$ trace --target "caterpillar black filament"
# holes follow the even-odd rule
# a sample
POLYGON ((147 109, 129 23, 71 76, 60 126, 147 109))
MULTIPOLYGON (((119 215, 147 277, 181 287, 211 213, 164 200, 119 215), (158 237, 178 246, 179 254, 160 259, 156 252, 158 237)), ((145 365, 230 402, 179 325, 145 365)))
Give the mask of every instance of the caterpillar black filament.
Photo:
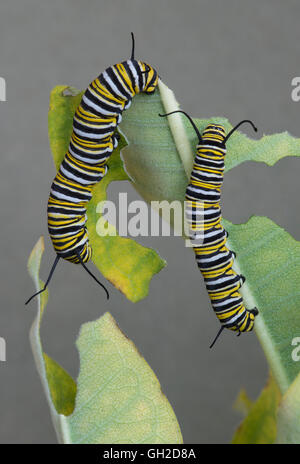
POLYGON ((86 90, 75 113, 73 121, 73 131, 68 150, 52 184, 48 204, 48 230, 57 255, 44 288, 29 298, 25 304, 29 303, 31 299, 46 289, 60 258, 82 265, 85 269, 106 291, 108 298, 108 293, 105 288, 88 269, 84 264, 91 259, 92 250, 89 243, 88 232, 85 225, 87 219, 86 214, 87 204, 92 197, 92 186, 101 181, 107 171, 107 162, 113 150, 118 144, 119 137, 116 130, 122 118, 122 112, 130 106, 133 97, 140 92, 150 94, 154 92, 158 83, 158 75, 155 69, 144 62, 135 60, 134 55, 134 37, 132 33, 132 50, 131 59, 115 65, 108 68, 93 81, 86 90))
POLYGON ((185 112, 178 110, 161 116, 167 116, 174 113, 180 112, 187 116, 194 128, 198 137, 198 144, 196 148, 196 154, 190 180, 186 190, 186 217, 190 233, 190 238, 198 266, 203 276, 213 308, 221 324, 221 328, 210 347, 212 347, 224 328, 238 332, 238 334, 251 331, 254 326, 254 320, 258 312, 257 308, 246 309, 239 289, 245 281, 245 277, 236 273, 233 268, 235 253, 227 248, 226 241, 228 235, 221 223, 222 218, 220 205, 221 189, 223 181, 224 163, 226 152, 226 142, 235 130, 243 123, 250 123, 255 131, 257 130, 253 123, 248 120, 242 121, 229 132, 227 137, 223 126, 216 124, 209 124, 203 132, 202 136, 191 118, 185 112))

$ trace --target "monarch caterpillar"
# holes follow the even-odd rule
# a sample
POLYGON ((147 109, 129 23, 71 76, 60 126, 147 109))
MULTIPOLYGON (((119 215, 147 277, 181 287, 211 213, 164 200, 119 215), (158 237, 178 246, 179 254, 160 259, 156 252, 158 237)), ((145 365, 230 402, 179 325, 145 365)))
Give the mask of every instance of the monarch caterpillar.
POLYGON ((245 277, 236 273, 233 268, 235 253, 227 248, 226 241, 228 234, 220 223, 222 218, 220 205, 221 187, 223 182, 224 162, 226 151, 226 142, 236 129, 243 123, 250 123, 255 131, 258 130, 250 120, 243 120, 238 124, 226 135, 224 127, 217 124, 209 124, 203 132, 202 137, 195 124, 188 114, 180 110, 159 116, 166 116, 179 112, 184 114, 190 121, 198 137, 198 141, 194 163, 189 183, 186 190, 186 217, 189 228, 191 242, 198 266, 203 276, 213 308, 221 324, 221 328, 209 348, 212 347, 223 330, 225 328, 241 333, 251 331, 254 326, 254 320, 258 312, 257 308, 246 309, 239 289, 245 281, 245 277))
POLYGON ((48 204, 48 229, 56 254, 55 260, 43 289, 31 296, 25 304, 29 303, 32 299, 46 289, 60 258, 80 265, 105 289, 108 299, 109 295, 106 289, 84 264, 91 259, 92 252, 85 223, 87 219, 86 212, 87 204, 92 197, 92 186, 100 182, 107 172, 107 162, 113 150, 118 145, 119 135, 115 132, 122 118, 122 112, 130 106, 133 97, 140 92, 150 94, 154 92, 158 83, 158 75, 156 70, 149 65, 134 58, 135 42, 132 32, 132 50, 130 59, 109 67, 92 82, 86 90, 75 113, 73 121, 73 130, 68 149, 52 184, 48 204))

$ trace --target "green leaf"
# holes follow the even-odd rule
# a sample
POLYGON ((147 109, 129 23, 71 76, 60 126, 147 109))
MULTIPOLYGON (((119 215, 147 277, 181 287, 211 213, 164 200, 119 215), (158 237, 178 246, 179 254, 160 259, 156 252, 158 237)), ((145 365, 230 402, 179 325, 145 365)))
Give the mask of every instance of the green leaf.
POLYGON ((55 361, 51 358, 45 353, 43 353, 45 365, 46 375, 50 390, 53 403, 57 412, 66 416, 71 414, 73 412, 75 405, 75 401, 77 388, 76 383, 64 369, 55 361))
POLYGON ((178 424, 171 407, 162 392, 158 381, 148 365, 138 352, 133 343, 121 332, 112 316, 108 312, 98 320, 83 325, 77 344, 80 355, 81 368, 78 380, 78 393, 74 413, 70 419, 71 439, 73 443, 181 443, 181 436, 178 424))
MULTIPOLYGON (((153 249, 147 248, 130 239, 114 235, 100 236, 99 232, 103 231, 107 226, 101 218, 102 209, 97 204, 106 200, 106 190, 111 181, 128 180, 128 177, 124 171, 122 161, 120 157, 120 149, 126 145, 123 137, 118 147, 112 155, 108 163, 109 171, 102 181, 92 188, 93 199, 88 203, 87 214, 88 218, 87 225, 90 241, 93 251, 92 260, 103 275, 131 301, 136 302, 147 296, 151 279, 153 275, 159 272, 166 264, 153 249)), ((48 125, 50 145, 56 169, 58 169, 63 159, 67 149, 72 131, 72 123, 74 113, 81 100, 82 93, 73 88, 62 86, 58 86, 53 89, 50 96, 49 119, 48 125)))
POLYGON ((242 289, 242 293, 249 307, 257 307, 261 313, 256 319, 255 330, 280 388, 283 393, 292 382, 299 372, 299 367, 291 358, 291 340, 298 335, 300 324, 300 296, 298 285, 300 274, 300 243, 294 239, 282 228, 266 217, 252 217, 246 224, 234 225, 224 220, 224 225, 229 234, 229 247, 237 252, 239 270, 247 279, 242 289))
POLYGON ((248 415, 236 431, 232 441, 233 444, 271 444, 275 442, 276 434, 277 425, 276 427, 277 410, 281 395, 278 387, 271 375, 266 386, 262 391, 257 401, 250 406, 248 415))
MULTIPOLYGON (((256 320, 256 332, 264 350, 276 380, 282 392, 286 391, 298 373, 298 367, 291 359, 291 342, 293 337, 299 335, 297 331, 300 326, 300 294, 299 290, 300 276, 300 244, 283 229, 267 218, 253 216, 246 224, 234 225, 224 219, 223 223, 230 235, 228 242, 229 247, 237 253, 234 268, 243 273, 247 279, 241 291, 247 307, 257 306, 260 312, 256 320)), ((124 114, 121 129, 128 139, 128 145, 121 151, 124 157, 126 170, 136 188, 146 201, 157 200, 184 200, 186 187, 192 167, 195 152, 196 136, 188 121, 180 113, 166 118, 159 118, 158 113, 173 111, 179 107, 173 94, 161 81, 158 90, 153 96, 143 95, 136 96, 131 106, 124 114)), ((226 171, 246 161, 262 162, 271 165, 286 156, 300 156, 300 141, 287 133, 265 136, 258 140, 251 139, 236 131, 227 144, 226 171)), ((231 129, 231 124, 224 118, 217 117, 208 119, 194 119, 201 131, 209 122, 222 123, 227 131, 231 129)))
POLYGON ((278 412, 277 433, 276 443, 281 444, 300 444, 300 373, 298 375, 284 395, 280 404, 278 412))
MULTIPOLYGON (((185 192, 187 180, 181 159, 177 151, 171 131, 165 118, 160 118, 158 114, 168 111, 168 106, 164 107, 159 89, 152 95, 139 94, 135 96, 129 109, 124 112, 122 121, 120 125, 120 129, 128 141, 128 145, 122 151, 126 171, 130 177, 136 189, 146 201, 157 200, 166 200, 170 201, 183 199, 185 192)), ((178 118, 174 115, 174 119, 178 122, 178 118)), ((192 158, 192 152, 190 149, 190 155, 192 158)))
MULTIPOLYGON (((32 325, 30 332, 30 340, 36 366, 39 374, 49 407, 52 420, 57 436, 59 442, 63 443, 67 441, 68 431, 66 425, 66 416, 60 413, 63 411, 71 411, 74 407, 74 380, 64 370, 63 378, 63 382, 66 387, 66 391, 72 394, 67 398, 65 394, 59 391, 61 384, 61 367, 54 362, 49 363, 47 368, 45 359, 49 358, 43 351, 40 336, 40 326, 45 307, 47 303, 48 295, 47 289, 37 297, 38 305, 38 310, 37 315, 32 325), (51 381, 48 381, 47 372, 51 363, 51 381), (58 380, 57 389, 56 386, 56 380, 58 380), (59 410, 55 409, 59 404, 59 410)), ((43 283, 39 278, 39 272, 42 255, 44 251, 44 239, 41 237, 36 244, 31 253, 28 262, 28 271, 34 282, 37 291, 42 287, 43 283)))
MULTIPOLYGON (((38 313, 30 332, 30 339, 36 364, 44 389, 59 442, 64 443, 104 443, 108 444, 123 443, 158 443, 163 444, 183 442, 179 426, 171 406, 162 391, 158 380, 148 364, 140 354, 133 343, 123 334, 110 314, 106 313, 96 321, 86 323, 82 326, 77 343, 80 359, 80 369, 77 386, 71 377, 59 365, 43 352, 40 336, 40 327, 47 299, 46 292, 38 296, 38 313)), ((34 247, 28 262, 28 269, 38 290, 42 283, 39 279, 39 270, 44 247, 42 237, 34 247)))

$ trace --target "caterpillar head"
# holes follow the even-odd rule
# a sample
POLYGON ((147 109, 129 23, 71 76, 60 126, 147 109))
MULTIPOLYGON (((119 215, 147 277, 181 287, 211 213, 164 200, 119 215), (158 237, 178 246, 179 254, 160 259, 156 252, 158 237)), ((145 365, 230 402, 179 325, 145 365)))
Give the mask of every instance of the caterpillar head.
POLYGON ((230 132, 226 135, 224 127, 222 125, 214 124, 212 123, 207 126, 202 135, 204 141, 205 140, 206 145, 207 144, 212 144, 217 142, 225 147, 227 141, 231 136, 238 128, 240 126, 245 123, 246 123, 250 124, 255 132, 257 132, 257 128, 256 127, 251 120, 242 120, 242 121, 232 128, 230 132))
POLYGON ((156 70, 151 66, 146 63, 142 62, 138 62, 143 78, 143 87, 142 92, 149 94, 155 93, 154 92, 158 83, 158 74, 156 70))
POLYGON ((234 328, 234 330, 241 332, 249 332, 253 330, 255 318, 259 313, 258 309, 256 308, 252 308, 254 309, 247 309, 246 312, 245 318, 241 321, 239 325, 234 328))
MULTIPOLYGON (((233 324, 229 326, 227 326, 227 328, 233 331, 238 332, 238 336, 239 336, 244 332, 249 332, 253 330, 254 326, 254 322, 255 318, 259 313, 258 309, 256 307, 250 310, 246 310, 245 315, 245 317, 235 325, 233 324)), ((212 343, 211 342, 210 348, 212 348, 222 332, 226 327, 225 325, 221 325, 221 327, 212 343)))
POLYGON ((258 309, 256 308, 254 308, 247 311, 247 312, 249 320, 249 329, 246 331, 250 331, 252 330, 254 326, 254 322, 255 318, 259 313, 258 309))
POLYGON ((209 124, 205 129, 202 134, 203 143, 208 144, 212 144, 212 145, 216 143, 220 144, 225 145, 226 133, 224 128, 222 125, 214 124, 209 124))
POLYGON ((131 32, 132 41, 132 45, 131 56, 130 61, 138 75, 138 85, 139 91, 145 93, 150 94, 154 93, 158 83, 158 74, 156 70, 151 66, 141 61, 137 61, 135 58, 135 40, 133 32, 131 32))
POLYGON ((159 114, 159 116, 164 117, 177 113, 181 113, 185 115, 189 120, 194 129, 198 139, 197 150, 204 142, 206 146, 207 145, 215 145, 216 143, 224 150, 226 147, 226 143, 229 138, 236 130, 239 126, 245 123, 249 123, 256 132, 257 129, 251 120, 243 120, 239 123, 226 135, 225 129, 222 125, 210 123, 205 129, 202 134, 202 135, 194 122, 190 116, 185 112, 181 110, 176 110, 165 114, 159 114))

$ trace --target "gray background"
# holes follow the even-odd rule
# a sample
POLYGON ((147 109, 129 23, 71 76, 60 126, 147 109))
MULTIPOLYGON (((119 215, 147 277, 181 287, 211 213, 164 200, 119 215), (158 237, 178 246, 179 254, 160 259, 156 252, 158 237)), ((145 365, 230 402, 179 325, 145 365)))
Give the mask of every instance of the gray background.
MULTIPOLYGON (((47 117, 49 93, 56 84, 68 84, 84 89, 105 67, 129 57, 130 31, 136 32, 137 56, 156 66, 164 81, 173 89, 183 108, 193 116, 204 117, 223 115, 235 122, 248 117, 266 134, 287 130, 296 136, 300 136, 299 121, 300 104, 291 100, 291 79, 299 74, 300 6, 297 0, 278 1, 150 0, 73 1, 69 0, 5 0, 0 6, 0 75, 7 80, 7 102, 0 103, 1 195, 1 294, 0 335, 7 341, 7 363, 0 363, 0 442, 5 443, 56 443, 43 391, 33 361, 28 340, 28 332, 35 314, 35 304, 25 311, 24 300, 33 293, 33 284, 26 271, 27 257, 40 235, 44 233, 46 246, 41 275, 46 278, 54 255, 47 233, 45 212, 50 184, 55 173, 48 144, 47 117)), ((62 262, 52 282, 49 304, 42 331, 45 350, 76 377, 78 372, 78 356, 74 344, 80 325, 110 311, 128 336, 133 340, 157 375, 178 417, 186 443, 207 443, 228 442, 241 417, 233 410, 232 405, 241 387, 245 387, 254 399, 267 379, 267 364, 255 334, 238 338, 227 332, 212 352, 207 348, 219 326, 211 310, 201 277, 195 266, 194 258, 179 238, 148 238, 139 241, 157 249, 168 262, 168 267, 152 280, 149 297, 134 305, 109 284, 111 299, 108 304, 90 278, 78 267, 62 262)), ((299 160, 290 158, 279 162, 273 168, 247 163, 231 171, 224 180, 223 215, 236 222, 243 222, 252 214, 265 214, 284 227, 296 238, 300 239, 297 200, 299 160)), ((109 190, 111 198, 117 198, 117 191, 128 191, 130 200, 138 197, 128 183, 115 183, 109 190)))

